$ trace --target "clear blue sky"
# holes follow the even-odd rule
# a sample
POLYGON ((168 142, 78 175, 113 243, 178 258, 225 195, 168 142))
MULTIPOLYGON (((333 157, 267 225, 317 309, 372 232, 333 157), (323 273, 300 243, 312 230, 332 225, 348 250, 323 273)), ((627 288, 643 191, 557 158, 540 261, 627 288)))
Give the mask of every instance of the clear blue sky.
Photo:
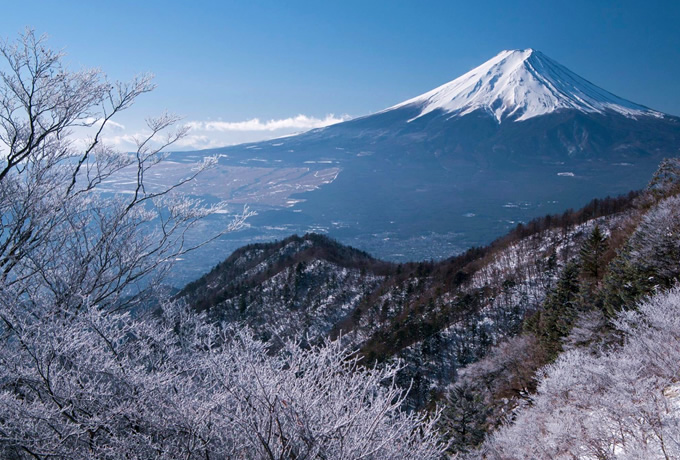
POLYGON ((87 2, 62 0, 11 2, 3 4, 0 22, 1 36, 12 38, 27 25, 50 36, 50 45, 67 50, 72 66, 100 67, 113 78, 126 79, 139 72, 152 71, 159 89, 139 102, 134 111, 119 120, 129 127, 144 116, 167 109, 194 121, 221 120, 235 122, 253 119, 282 119, 302 114, 320 119, 329 114, 357 116, 372 113, 438 86, 475 67, 504 49, 534 47, 598 85, 622 97, 671 114, 680 115, 680 1, 610 1, 588 0, 554 1, 352 1, 133 1, 87 2))

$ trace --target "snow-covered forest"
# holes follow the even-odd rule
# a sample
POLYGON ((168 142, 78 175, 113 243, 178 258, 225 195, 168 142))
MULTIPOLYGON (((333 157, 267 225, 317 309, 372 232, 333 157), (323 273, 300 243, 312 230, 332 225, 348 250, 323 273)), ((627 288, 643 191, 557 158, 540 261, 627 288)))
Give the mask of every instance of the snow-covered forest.
MULTIPOLYGON (((576 348, 565 352, 554 362, 541 371, 536 394, 516 410, 513 423, 497 431, 483 446, 483 458, 503 459, 508 458, 537 458, 568 459, 579 458, 672 459, 680 457, 680 387, 678 381, 678 363, 680 359, 680 289, 676 287, 669 292, 660 293, 641 303, 637 310, 621 313, 613 323, 620 334, 622 344, 608 350, 576 348)), ((579 328, 589 327, 584 317, 579 328)))

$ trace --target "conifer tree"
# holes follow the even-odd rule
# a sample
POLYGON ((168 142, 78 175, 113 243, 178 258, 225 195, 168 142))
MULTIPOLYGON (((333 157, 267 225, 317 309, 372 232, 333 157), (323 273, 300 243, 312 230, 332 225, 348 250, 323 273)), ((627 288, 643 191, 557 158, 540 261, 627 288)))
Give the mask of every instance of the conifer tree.
POLYGON ((604 253, 607 249, 607 238, 597 224, 590 235, 584 243, 580 250, 581 272, 584 278, 597 282, 602 277, 604 266, 604 262, 603 257, 604 253))
POLYGON ((489 414, 490 410, 484 402, 481 393, 477 390, 467 385, 455 386, 448 396, 446 408, 442 415, 441 426, 449 433, 452 446, 458 451, 465 452, 469 447, 478 446, 484 439, 486 432, 486 418, 489 414))
POLYGON ((577 263, 572 262, 566 265, 559 280, 544 302, 543 309, 526 322, 526 326, 528 330, 536 335, 546 351, 550 359, 554 359, 561 350, 561 339, 569 333, 581 309, 580 284, 579 276, 581 269, 577 263))

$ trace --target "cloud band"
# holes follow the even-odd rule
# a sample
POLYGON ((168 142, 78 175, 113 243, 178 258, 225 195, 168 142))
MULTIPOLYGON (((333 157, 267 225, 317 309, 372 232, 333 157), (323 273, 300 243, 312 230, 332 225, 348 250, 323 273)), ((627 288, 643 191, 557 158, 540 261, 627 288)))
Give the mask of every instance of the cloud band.
POLYGON ((346 115, 337 117, 333 114, 329 114, 325 118, 321 119, 300 114, 294 117, 287 118, 283 119, 263 121, 258 118, 237 122, 213 121, 191 121, 187 123, 191 130, 202 131, 216 131, 220 132, 239 131, 269 131, 288 130, 292 129, 299 130, 305 130, 324 127, 348 120, 350 117, 346 115))

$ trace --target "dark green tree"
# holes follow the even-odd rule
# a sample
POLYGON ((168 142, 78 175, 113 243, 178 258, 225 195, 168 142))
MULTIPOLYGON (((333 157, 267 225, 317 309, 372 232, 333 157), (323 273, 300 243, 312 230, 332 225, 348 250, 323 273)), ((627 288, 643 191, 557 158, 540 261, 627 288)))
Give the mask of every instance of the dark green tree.
POLYGON ((607 239, 597 224, 590 235, 583 244, 580 250, 581 273, 585 279, 596 282, 602 277, 605 265, 604 260, 604 254, 608 247, 607 239))
POLYGON ((541 310, 526 321, 525 328, 537 337, 544 348, 551 361, 561 352, 561 339, 569 334, 582 308, 581 287, 580 277, 581 269, 578 263, 570 262, 565 267, 555 287, 548 295, 541 310))
POLYGON ((473 387, 466 385, 458 385, 448 395, 445 408, 442 415, 441 426, 449 433, 452 452, 466 452, 482 443, 485 437, 487 420, 490 410, 484 402, 482 394, 473 387))

